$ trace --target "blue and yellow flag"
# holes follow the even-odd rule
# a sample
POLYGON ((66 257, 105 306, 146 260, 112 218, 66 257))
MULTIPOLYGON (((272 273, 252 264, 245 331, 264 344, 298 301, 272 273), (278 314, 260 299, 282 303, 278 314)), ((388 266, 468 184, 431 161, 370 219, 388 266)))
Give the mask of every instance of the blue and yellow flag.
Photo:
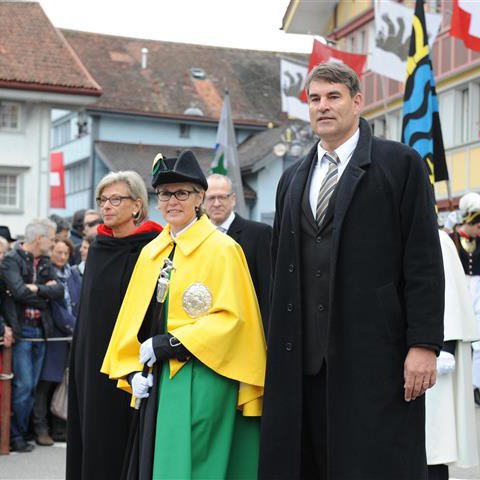
POLYGON ((443 142, 433 70, 429 54, 429 50, 425 19, 423 0, 416 0, 415 13, 413 19, 408 59, 403 111, 402 142, 414 148, 426 162, 429 169, 431 183, 449 179, 443 142))

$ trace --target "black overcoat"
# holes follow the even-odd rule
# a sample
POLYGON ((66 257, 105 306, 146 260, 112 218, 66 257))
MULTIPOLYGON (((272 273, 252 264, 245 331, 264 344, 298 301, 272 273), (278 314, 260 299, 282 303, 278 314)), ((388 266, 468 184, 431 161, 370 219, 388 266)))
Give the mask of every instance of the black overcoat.
MULTIPOLYGON (((326 363, 327 373, 327 459, 329 480, 421 480, 426 479, 424 397, 408 403, 404 401, 403 367, 408 348, 413 345, 430 345, 440 350, 443 338, 444 277, 432 193, 425 166, 416 152, 405 145, 373 137, 367 122, 361 118, 359 142, 337 188, 332 234, 328 343, 326 363)), ((300 479, 302 407, 302 336, 300 223, 301 201, 311 163, 316 157, 316 145, 306 157, 286 170, 279 183, 272 243, 273 283, 260 461, 260 479, 300 479)))
POLYGON ((269 299, 271 275, 271 256, 270 258, 271 245, 272 227, 266 224, 245 219, 236 213, 235 217, 227 232, 227 234, 235 240, 241 246, 246 258, 249 270, 257 297, 265 331, 267 331, 267 324, 269 316, 269 309, 270 303, 269 299))
POLYGON ((66 480, 119 480, 127 442, 132 411, 130 404, 130 395, 116 387, 116 383, 100 372, 101 367, 120 308, 134 267, 142 248, 158 234, 159 230, 119 238, 99 235, 89 250, 81 292, 80 309, 72 342, 70 365, 68 412, 66 480))

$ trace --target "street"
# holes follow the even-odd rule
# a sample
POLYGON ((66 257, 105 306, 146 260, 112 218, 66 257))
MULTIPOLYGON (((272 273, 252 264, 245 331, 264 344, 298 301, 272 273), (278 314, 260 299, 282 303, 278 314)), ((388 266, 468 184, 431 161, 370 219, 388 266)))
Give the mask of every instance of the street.
MULTIPOLYGON (((19 453, 14 453, 4 456, 0 456, 0 480, 59 480, 65 478, 65 463, 66 443, 58 443, 51 447, 41 447, 37 446, 33 452, 25 454, 19 453)), ((480 467, 469 469, 450 469, 450 480, 480 480, 480 467)), ((476 415, 477 429, 480 429, 480 408, 476 408, 476 415)))

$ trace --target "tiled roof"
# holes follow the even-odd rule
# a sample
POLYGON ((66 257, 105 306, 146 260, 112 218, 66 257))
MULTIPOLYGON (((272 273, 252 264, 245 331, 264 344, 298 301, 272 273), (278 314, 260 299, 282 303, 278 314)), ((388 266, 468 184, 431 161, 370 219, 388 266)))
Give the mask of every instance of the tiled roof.
POLYGON ((88 72, 78 57, 65 40, 62 35, 51 23, 38 3, 32 2, 2 2, 0 4, 0 87, 61 92, 79 94, 100 95, 101 91, 99 86, 88 72))
MULTIPOLYGON (((153 160, 158 153, 162 153, 165 157, 176 157, 186 147, 179 147, 160 145, 131 144, 114 142, 98 141, 95 144, 95 149, 108 168, 113 171, 128 170, 133 170, 140 174, 146 184, 149 191, 154 191, 151 187, 151 171, 153 160)), ((194 147, 188 147, 195 155, 205 175, 208 175, 214 153, 213 149, 194 147)))
MULTIPOLYGON (((62 30, 65 37, 102 87, 103 95, 93 108, 102 110, 177 117, 183 115, 189 107, 201 108, 205 119, 218 120, 226 87, 230 91, 233 120, 238 123, 247 122, 263 124, 278 121, 281 109, 280 86, 280 60, 283 54, 271 52, 235 49, 137 39, 67 30, 62 30), (143 47, 148 49, 147 68, 142 69, 141 60, 143 47), (194 78, 191 68, 202 69, 207 78, 194 78)), ((307 55, 284 54, 292 59, 307 61, 307 55)))

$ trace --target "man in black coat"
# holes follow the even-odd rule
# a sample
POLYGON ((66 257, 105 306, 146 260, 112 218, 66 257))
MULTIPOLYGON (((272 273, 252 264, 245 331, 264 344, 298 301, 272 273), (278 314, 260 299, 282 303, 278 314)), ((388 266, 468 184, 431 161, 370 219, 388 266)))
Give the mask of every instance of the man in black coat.
POLYGON ((266 332, 269 313, 269 292, 271 276, 271 265, 270 248, 272 232, 272 228, 266 224, 245 219, 235 212, 236 199, 231 180, 226 176, 218 174, 212 174, 207 178, 208 188, 205 199, 206 211, 213 224, 221 231, 232 237, 243 249, 257 296, 265 332, 266 332))
POLYGON ((309 75, 306 86, 312 128, 321 140, 305 157, 285 171, 278 185, 272 245, 273 281, 260 459, 260 479, 375 480, 425 480, 426 474, 424 392, 436 382, 436 356, 443 342, 444 279, 432 190, 425 165, 415 151, 402 144, 373 137, 368 124, 360 115, 363 99, 357 75, 345 65, 331 62, 317 66, 309 75))

